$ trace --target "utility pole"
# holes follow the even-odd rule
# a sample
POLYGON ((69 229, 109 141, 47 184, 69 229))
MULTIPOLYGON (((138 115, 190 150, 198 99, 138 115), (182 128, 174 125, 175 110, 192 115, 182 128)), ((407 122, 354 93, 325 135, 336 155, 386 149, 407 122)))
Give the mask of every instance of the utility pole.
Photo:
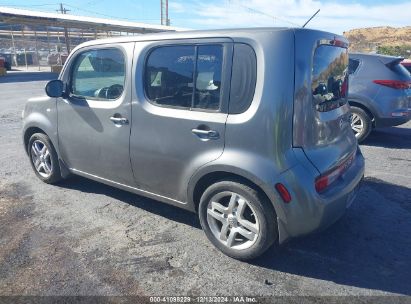
MULTIPOLYGON (((65 41, 66 43, 67 52, 69 55, 70 51, 70 44, 68 32, 66 27, 64 26, 65 41)), ((69 10, 63 7, 63 3, 60 3, 60 9, 56 11, 59 12, 61 12, 61 14, 66 14, 69 10)))
POLYGON ((169 26, 170 24, 170 20, 168 16, 168 0, 160 0, 161 16, 161 25, 164 25, 169 26))
POLYGON ((63 3, 60 3, 60 9, 56 11, 61 12, 61 14, 66 14, 66 12, 71 11, 63 7, 63 3))

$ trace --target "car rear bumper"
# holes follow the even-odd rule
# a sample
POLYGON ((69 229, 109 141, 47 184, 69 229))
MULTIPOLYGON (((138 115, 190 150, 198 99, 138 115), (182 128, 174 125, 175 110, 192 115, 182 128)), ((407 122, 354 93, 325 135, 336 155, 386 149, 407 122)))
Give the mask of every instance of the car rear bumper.
MULTIPOLYGON (((278 219, 279 237, 280 244, 288 239, 304 235, 324 229, 334 223, 343 216, 348 207, 351 205, 357 196, 361 181, 364 175, 365 165, 364 158, 358 149, 355 159, 349 168, 339 179, 336 183, 332 185, 323 194, 318 194, 313 187, 305 187, 299 190, 295 186, 292 195, 294 198, 285 208, 286 219, 278 219)), ((300 185, 307 185, 307 176, 304 176, 304 170, 301 170, 302 174, 299 179, 300 185)), ((292 179, 297 177, 294 172, 292 179)))

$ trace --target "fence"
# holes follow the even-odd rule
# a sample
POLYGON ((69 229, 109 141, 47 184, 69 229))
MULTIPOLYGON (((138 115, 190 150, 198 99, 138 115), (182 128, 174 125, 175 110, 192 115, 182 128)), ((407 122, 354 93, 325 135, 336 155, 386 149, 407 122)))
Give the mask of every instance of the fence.
POLYGON ((0 57, 5 58, 5 66, 8 70, 13 69, 32 69, 37 66, 38 70, 50 69, 52 66, 64 64, 65 60, 72 49, 79 44, 86 41, 103 38, 120 36, 139 35, 135 33, 108 31, 101 31, 94 29, 90 29, 86 30, 82 29, 44 26, 11 25, 5 24, 0 24, 0 57))

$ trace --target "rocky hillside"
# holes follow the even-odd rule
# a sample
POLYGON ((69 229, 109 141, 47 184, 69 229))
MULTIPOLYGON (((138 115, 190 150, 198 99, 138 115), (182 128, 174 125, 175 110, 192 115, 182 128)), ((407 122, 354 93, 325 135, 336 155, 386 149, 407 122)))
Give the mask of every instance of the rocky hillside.
POLYGON ((350 42, 350 48, 352 51, 369 52, 376 52, 379 48, 388 49, 400 49, 411 50, 411 25, 406 27, 399 28, 389 27, 379 27, 355 29, 344 32, 344 36, 348 38, 350 42))

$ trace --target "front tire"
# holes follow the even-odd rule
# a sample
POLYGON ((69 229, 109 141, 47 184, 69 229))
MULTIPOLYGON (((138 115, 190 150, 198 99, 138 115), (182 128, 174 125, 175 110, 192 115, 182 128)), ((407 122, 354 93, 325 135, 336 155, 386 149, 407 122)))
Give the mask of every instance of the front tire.
POLYGON ((370 133, 372 129, 372 123, 371 119, 367 113, 362 109, 357 107, 351 106, 351 115, 350 117, 351 127, 359 143, 363 141, 367 138, 370 133))
POLYGON ((225 254, 233 258, 241 260, 249 260, 258 257, 268 249, 277 238, 278 234, 276 217, 274 209, 271 203, 260 193, 254 189, 246 185, 232 181, 222 181, 209 186, 203 194, 200 201, 199 210, 199 216, 201 225, 208 239, 221 251, 225 254))
POLYGON ((62 178, 58 161, 58 157, 56 152, 48 136, 44 134, 40 133, 35 133, 30 137, 27 150, 29 155, 31 165, 37 177, 44 182, 52 184, 57 182, 61 180, 62 178))

